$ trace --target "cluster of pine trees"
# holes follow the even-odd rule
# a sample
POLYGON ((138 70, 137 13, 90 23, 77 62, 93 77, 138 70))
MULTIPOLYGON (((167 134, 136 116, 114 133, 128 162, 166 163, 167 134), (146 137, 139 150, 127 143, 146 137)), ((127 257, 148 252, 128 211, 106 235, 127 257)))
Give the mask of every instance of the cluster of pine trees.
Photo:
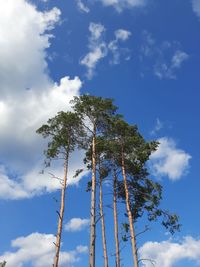
MULTIPOLYGON (((84 95, 74 98, 71 102, 73 112, 60 112, 37 130, 44 138, 48 138, 48 146, 45 152, 47 160, 47 165, 49 165, 52 159, 58 158, 64 160, 64 178, 60 180, 62 185, 60 210, 58 213, 58 227, 55 246, 56 250, 54 260, 53 267, 58 267, 65 205, 65 196, 68 179, 69 160, 73 151, 78 149, 85 150, 85 157, 84 161, 87 167, 91 172, 91 177, 89 181, 87 191, 91 192, 90 227, 89 267, 95 267, 96 223, 101 220, 102 245, 104 260, 104 267, 109 267, 109 259, 107 249, 105 216, 103 199, 104 195, 102 184, 109 177, 112 181, 112 205, 114 226, 115 252, 115 257, 116 267, 120 267, 119 227, 118 222, 118 202, 120 201, 125 204, 125 216, 129 222, 123 224, 125 232, 123 239, 131 242, 133 261, 133 266, 138 267, 142 259, 138 259, 137 237, 135 230, 135 224, 145 213, 149 221, 155 221, 159 216, 161 219, 161 224, 172 233, 179 229, 178 217, 159 207, 162 196, 162 186, 157 182, 150 179, 146 164, 151 154, 157 149, 158 145, 156 141, 147 142, 138 131, 137 126, 128 124, 121 115, 117 113, 117 108, 113 103, 112 99, 105 98, 88 95, 84 95), (97 220, 97 199, 100 216, 97 220), (97 198, 97 192, 99 193, 99 197, 97 198)), ((82 171, 78 169, 77 176, 82 171)))

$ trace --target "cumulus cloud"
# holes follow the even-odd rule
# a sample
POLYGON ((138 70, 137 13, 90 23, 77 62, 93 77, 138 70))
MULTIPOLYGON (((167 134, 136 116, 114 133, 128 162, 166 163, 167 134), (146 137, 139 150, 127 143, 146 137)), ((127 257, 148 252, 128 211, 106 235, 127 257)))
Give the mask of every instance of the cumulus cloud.
POLYGON ((200 17, 200 0, 192 0, 192 7, 195 14, 199 17, 200 17))
MULTIPOLYGON (((182 260, 189 260, 194 261, 199 264, 200 260, 200 241, 199 239, 195 239, 191 236, 187 236, 180 242, 174 242, 170 240, 161 242, 147 242, 141 247, 139 251, 140 257, 142 259, 149 259, 154 263, 154 267, 155 266, 171 267, 182 260)), ((143 266, 146 267, 152 267, 152 263, 149 261, 145 260, 144 262, 143 260, 143 266)))
POLYGON ((89 47, 89 52, 84 56, 80 62, 80 64, 85 66, 86 68, 87 66, 87 78, 90 79, 94 76, 97 64, 111 52, 112 54, 112 58, 110 61, 111 64, 119 64, 120 62, 120 57, 122 56, 127 60, 131 59, 130 58, 130 53, 129 49, 125 48, 121 48, 119 43, 120 41, 125 42, 131 36, 131 32, 128 31, 124 29, 119 29, 115 31, 115 39, 111 40, 110 42, 106 42, 104 37, 106 29, 105 28, 102 24, 98 23, 90 23, 89 28, 90 33, 89 42, 88 49, 89 47))
POLYGON ((64 229, 65 227, 65 231, 76 232, 76 231, 80 231, 84 229, 88 226, 89 226, 90 219, 89 221, 89 219, 73 218, 66 224, 65 223, 64 229))
POLYGON ((133 8, 140 7, 145 6, 145 5, 147 1, 145 0, 100 0, 104 6, 111 6, 115 8, 118 12, 122 12, 125 9, 130 8, 128 9, 133 8))
POLYGON ((153 71, 154 75, 158 77, 160 79, 176 79, 177 77, 177 72, 183 65, 183 63, 189 59, 189 55, 184 51, 181 48, 181 47, 180 43, 176 42, 163 41, 163 42, 159 44, 152 36, 149 32, 145 31, 143 33, 143 43, 141 49, 141 54, 140 58, 142 62, 144 61, 146 65, 151 64, 151 69, 153 69, 153 71), (148 59, 151 62, 147 62, 148 59))
MULTIPOLYGON (((0 141, 1 145, 0 158, 1 163, 0 172, 0 178, 4 187, 0 189, 0 198, 20 198, 30 196, 32 192, 37 192, 37 187, 33 188, 33 185, 37 186, 37 182, 38 173, 41 169, 42 156, 45 143, 41 138, 35 134, 36 129, 46 122, 48 118, 54 116, 59 110, 69 110, 69 101, 74 95, 78 95, 82 84, 81 80, 77 77, 71 78, 67 76, 62 78, 58 83, 53 82, 48 74, 48 68, 46 59, 47 55, 47 49, 51 44, 52 35, 51 31, 59 21, 61 12, 57 7, 45 12, 38 11, 34 5, 24 0, 8 1, 0 0, 1 7, 0 12, 0 27, 1 31, 0 46, 0 109, 0 141)), ((53 185, 44 179, 47 183, 39 187, 39 191, 43 189, 52 190, 53 185)))
POLYGON ((6 173, 5 167, 4 166, 0 166, 0 185, 1 183, 0 192, 0 198, 7 199, 18 199, 30 197, 28 193, 19 182, 15 181, 12 179, 10 179, 6 173))
POLYGON ((176 180, 180 179, 183 175, 185 175, 189 167, 189 162, 191 158, 191 155, 190 155, 183 150, 180 149, 176 147, 176 144, 174 140, 170 138, 163 137, 158 140, 160 144, 159 147, 156 152, 154 152, 151 156, 150 161, 151 159, 152 170, 155 175, 163 177, 163 176, 167 176, 172 180, 176 180))
POLYGON ((79 10, 80 11, 85 13, 89 13, 90 11, 90 9, 80 0, 76 0, 77 6, 79 10))
MULTIPOLYGON (((12 249, 15 249, 15 252, 6 251, 4 254, 0 256, 0 262, 5 260, 7 262, 6 266, 11 267, 22 267, 27 264, 31 264, 31 266, 38 267, 45 267, 53 264, 53 260, 55 252, 55 245, 52 243, 55 242, 55 236, 51 234, 33 233, 25 237, 20 237, 12 241, 11 244, 12 249), (52 262, 52 264, 49 263, 52 262)), ((60 255, 60 259, 59 266, 66 266, 70 267, 71 266, 80 260, 81 254, 86 253, 88 250, 86 246, 81 245, 76 247, 76 249, 67 252, 61 251, 60 255)))

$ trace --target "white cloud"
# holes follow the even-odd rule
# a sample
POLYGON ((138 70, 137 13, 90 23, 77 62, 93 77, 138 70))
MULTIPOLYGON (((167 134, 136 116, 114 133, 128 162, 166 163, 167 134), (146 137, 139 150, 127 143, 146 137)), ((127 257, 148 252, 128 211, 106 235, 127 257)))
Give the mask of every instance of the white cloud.
POLYGON ((107 55, 107 48, 105 42, 101 40, 106 29, 105 28, 102 24, 98 23, 90 23, 89 27, 90 35, 89 40, 89 44, 88 46, 90 51, 89 52, 81 61, 80 64, 86 66, 87 68, 87 75, 88 79, 91 79, 93 77, 97 63, 103 58, 107 55))
POLYGON ((196 15, 200 17, 200 0, 192 0, 192 5, 193 11, 194 11, 196 15))
POLYGON ((153 67, 153 71, 155 76, 156 76, 160 79, 176 79, 177 75, 177 71, 182 67, 183 63, 189 59, 189 55, 184 51, 180 48, 182 46, 177 42, 173 41, 175 42, 164 41, 159 44, 152 36, 149 32, 145 31, 143 33, 143 43, 141 49, 141 55, 140 57, 141 61, 148 60, 146 59, 150 60, 150 63, 153 67))
MULTIPOLYGON (((189 236, 184 238, 181 242, 172 242, 171 240, 160 242, 147 242, 141 247, 139 251, 140 257, 142 259, 151 259, 153 262, 155 267, 161 267, 159 266, 167 267, 171 267, 182 260, 188 260, 195 261, 198 265, 200 262, 200 240, 198 239, 194 239, 193 237, 189 236)), ((143 266, 146 267, 151 267, 153 266, 151 262, 149 261, 143 261, 143 266)))
POLYGON ((81 64, 86 66, 88 68, 87 75, 88 79, 91 79, 93 77, 94 73, 94 71, 98 62, 103 58, 105 57, 107 53, 107 49, 105 43, 102 43, 92 49, 92 51, 91 51, 81 60, 81 64))
POLYGON ((180 68, 183 62, 188 59, 189 55, 187 53, 183 52, 184 51, 177 50, 173 56, 171 62, 171 68, 173 68, 171 69, 180 68))
POLYGON ((124 29, 119 29, 114 32, 116 38, 109 43, 108 44, 108 49, 112 54, 113 56, 111 60, 110 59, 110 63, 115 65, 120 63, 121 56, 123 56, 125 60, 130 60, 131 56, 130 55, 130 50, 127 48, 121 48, 119 42, 120 44, 120 41, 124 42, 128 40, 130 38, 131 34, 131 32, 124 29))
MULTIPOLYGON (((46 168, 44 172, 40 171, 43 169, 42 163, 41 161, 37 164, 31 169, 15 179, 8 176, 4 166, 0 166, 0 181, 1 185, 0 190, 0 199, 14 200, 28 198, 45 193, 50 193, 56 190, 61 188, 60 179, 63 179, 63 167, 62 163, 53 166, 47 169, 46 168)), ((82 174, 75 178, 73 177, 75 174, 77 169, 84 168, 84 164, 83 164, 81 159, 84 159, 84 154, 81 152, 76 152, 71 155, 69 166, 69 171, 67 181, 67 186, 72 185, 77 185, 82 177, 88 173, 85 169, 82 174), (77 157, 77 153, 79 157, 81 162, 76 161, 77 157)))
POLYGON ((80 231, 87 227, 88 226, 89 226, 90 221, 89 219, 73 218, 66 224, 65 223, 64 229, 65 227, 65 231, 76 232, 76 231, 80 231))
POLYGON ((82 12, 87 13, 91 12, 90 11, 90 9, 80 0, 76 0, 78 9, 82 12))
POLYGON ((117 40, 127 41, 126 40, 131 36, 131 32, 123 29, 119 29, 115 31, 115 35, 117 40))
POLYGON ((141 7, 145 5, 146 4, 146 0, 100 0, 104 6, 111 6, 115 8, 118 12, 122 12, 125 9, 130 8, 141 7))
POLYGON ((110 51, 114 57, 110 61, 111 64, 119 64, 121 55, 123 55, 126 61, 130 59, 130 53, 129 49, 125 48, 120 48, 119 45, 119 41, 125 41, 131 36, 131 32, 128 31, 124 29, 119 29, 115 31, 115 39, 109 42, 106 42, 104 36, 106 30, 104 26, 102 24, 90 23, 89 27, 90 35, 88 48, 89 46, 89 52, 83 58, 80 62, 80 64, 86 66, 87 68, 87 78, 90 79, 94 76, 95 71, 96 67, 100 60, 101 60, 107 56, 110 51))
MULTIPOLYGON (((0 30, 1 34, 0 41, 0 105, 0 141, 1 145, 0 156, 1 165, 0 172, 0 178, 4 187, 0 189, 0 198, 9 198, 13 199, 18 198, 27 197, 38 191, 36 187, 38 184, 34 181, 39 181, 38 175, 43 157, 43 151, 45 144, 41 137, 36 135, 35 130, 48 120, 48 118, 54 116, 58 111, 69 109, 69 102, 72 97, 79 94, 82 83, 78 77, 71 79, 67 76, 62 78, 59 83, 54 83, 50 78, 48 74, 48 68, 46 60, 47 54, 46 50, 51 44, 51 40, 52 36, 51 31, 59 21, 60 17, 60 10, 56 8, 45 12, 38 11, 35 6, 24 0, 8 1, 0 0, 1 7, 0 12, 0 30), (27 177, 31 178, 27 183, 27 177)), ((45 189, 48 191, 52 190, 53 184, 41 179, 39 192, 45 189)), ((73 163, 74 168, 79 166, 73 163)))
POLYGON ((104 26, 102 24, 98 23, 90 23, 89 28, 89 30, 91 34, 90 40, 93 44, 93 42, 99 41, 99 40, 102 36, 102 35, 105 31, 106 30, 104 26))
POLYGON ((0 166, 0 185, 1 183, 0 192, 0 198, 7 199, 18 199, 30 197, 28 193, 19 182, 15 181, 7 176, 4 166, 0 166))
POLYGON ((177 148, 174 140, 169 138, 163 137, 158 140, 160 144, 156 152, 153 153, 150 158, 152 166, 152 170, 156 176, 167 176, 172 180, 177 180, 181 178, 181 176, 185 175, 189 167, 189 161, 191 158, 191 156, 183 150, 177 148))
POLYGON ((175 72, 182 67, 183 62, 187 60, 189 57, 189 55, 183 51, 177 50, 176 50, 172 56, 171 61, 170 63, 160 62, 156 63, 154 67, 154 72, 157 77, 161 79, 165 78, 170 79, 176 79, 176 75, 175 72))
MULTIPOLYGON (((5 260, 7 262, 6 266, 11 267, 23 267, 28 263, 35 267, 45 267, 51 265, 51 261, 53 264, 53 260, 55 252, 55 245, 52 243, 55 242, 55 236, 51 234, 33 233, 25 237, 20 237, 16 239, 11 242, 11 247, 17 251, 13 252, 6 252, 0 256, 0 262, 5 260)), ((73 264, 80 261, 80 257, 82 253, 87 253, 87 246, 77 246, 77 249, 67 252, 61 251, 60 255, 60 259, 59 266, 67 267, 74 266, 73 264)))

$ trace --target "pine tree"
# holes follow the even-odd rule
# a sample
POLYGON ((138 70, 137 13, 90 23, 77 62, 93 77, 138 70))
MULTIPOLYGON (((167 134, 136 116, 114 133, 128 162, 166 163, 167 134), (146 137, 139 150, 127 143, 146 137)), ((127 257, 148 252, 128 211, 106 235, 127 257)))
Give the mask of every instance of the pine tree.
POLYGON ((140 216, 141 217, 146 210, 149 221, 155 221, 158 217, 162 216, 162 224, 172 233, 179 229, 178 218, 177 214, 171 214, 167 211, 163 210, 159 208, 160 201, 162 198, 162 189, 161 185, 148 178, 148 172, 146 167, 146 163, 149 159, 150 155, 157 149, 158 143, 154 141, 150 142, 146 142, 139 132, 136 126, 130 125, 119 117, 115 117, 112 124, 112 129, 111 131, 115 149, 115 154, 119 153, 115 163, 121 168, 123 181, 118 181, 117 188, 118 192, 118 196, 124 200, 126 205, 126 213, 129 223, 124 225, 125 230, 130 232, 130 236, 132 248, 134 267, 138 267, 139 263, 135 229, 135 224, 140 216))
POLYGON ((69 159, 70 155, 74 150, 77 147, 81 146, 84 137, 84 133, 81 122, 78 116, 71 112, 59 112, 55 117, 48 120, 47 123, 40 127, 37 131, 38 134, 42 134, 43 138, 49 138, 47 150, 45 150, 45 154, 47 159, 47 165, 49 166, 52 159, 57 159, 61 158, 64 162, 64 177, 61 181, 62 186, 61 193, 60 210, 58 213, 59 216, 58 221, 58 226, 55 247, 56 245, 56 250, 53 267, 58 267, 60 249, 61 243, 61 239, 63 222, 65 205, 65 197, 67 184, 68 166, 69 159))
POLYGON ((117 107, 113 105, 113 101, 114 100, 110 99, 87 95, 83 95, 79 97, 75 97, 71 102, 75 111, 79 116, 81 118, 82 122, 87 130, 89 138, 89 142, 88 147, 92 146, 92 171, 91 194, 91 208, 90 212, 91 216, 90 225, 90 236, 89 263, 89 267, 95 267, 95 252, 96 230, 96 140, 97 136, 101 136, 106 130, 110 123, 111 117, 116 113, 117 107))
MULTIPOLYGON (((132 157, 132 160, 136 163, 141 164, 149 158, 151 150, 144 150, 145 143, 143 138, 139 133, 136 126, 131 126, 127 123, 120 117, 115 117, 112 122, 112 127, 111 134, 112 138, 115 143, 115 149, 118 149, 118 159, 117 164, 121 167, 125 196, 126 209, 129 222, 129 227, 132 249, 132 253, 133 257, 134 267, 138 267, 138 257, 137 252, 136 237, 134 225, 134 218, 132 214, 130 203, 130 195, 128 185, 126 165, 126 160, 132 157)), ((151 143, 152 149, 158 145, 155 143, 151 143)))

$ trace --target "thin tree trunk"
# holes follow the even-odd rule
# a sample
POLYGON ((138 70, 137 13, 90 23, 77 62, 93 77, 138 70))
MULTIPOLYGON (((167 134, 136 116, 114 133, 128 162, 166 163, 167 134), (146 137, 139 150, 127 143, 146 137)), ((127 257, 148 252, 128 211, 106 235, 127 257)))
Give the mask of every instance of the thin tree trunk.
POLYGON ((99 199, 100 214, 101 218, 102 234, 103 253, 104 257, 104 267, 108 267, 108 262, 107 247, 106 240, 105 227, 105 223, 103 209, 103 201, 102 184, 102 179, 100 176, 100 182, 99 199))
POLYGON ((68 164, 69 156, 69 152, 68 150, 64 164, 64 173, 63 186, 61 192, 61 197, 60 210, 59 215, 58 226, 56 240, 56 245, 55 243, 56 248, 56 252, 55 254, 53 267, 58 267, 59 258, 60 250, 61 240, 62 230, 64 214, 65 204, 65 197, 67 182, 68 164))
POLYGON ((95 267, 95 248, 96 230, 96 136, 95 134, 96 130, 94 126, 94 133, 92 143, 92 182, 91 201, 91 209, 90 214, 91 212, 90 231, 90 248, 89 263, 89 267, 95 267))
POLYGON ((138 267, 138 261, 137 248, 135 235, 134 224, 133 218, 130 207, 129 197, 129 193, 127 183, 126 171, 125 170, 124 154, 123 147, 122 150, 122 155, 121 153, 122 160, 122 173, 124 181, 125 194, 126 198, 126 207, 129 221, 130 233, 131 239, 132 251, 134 263, 134 267, 138 267))
POLYGON ((116 265, 116 267, 120 267, 120 257, 119 246, 119 242, 118 231, 119 233, 118 226, 117 209, 117 178, 116 169, 114 169, 113 172, 113 208, 114 222, 115 238, 115 253, 116 261, 115 259, 116 265))
POLYGON ((118 224, 117 207, 117 178, 116 171, 114 168, 113 179, 113 207, 114 223, 114 229, 115 239, 116 261, 116 267, 120 267, 120 255, 119 246, 118 229, 118 224))

